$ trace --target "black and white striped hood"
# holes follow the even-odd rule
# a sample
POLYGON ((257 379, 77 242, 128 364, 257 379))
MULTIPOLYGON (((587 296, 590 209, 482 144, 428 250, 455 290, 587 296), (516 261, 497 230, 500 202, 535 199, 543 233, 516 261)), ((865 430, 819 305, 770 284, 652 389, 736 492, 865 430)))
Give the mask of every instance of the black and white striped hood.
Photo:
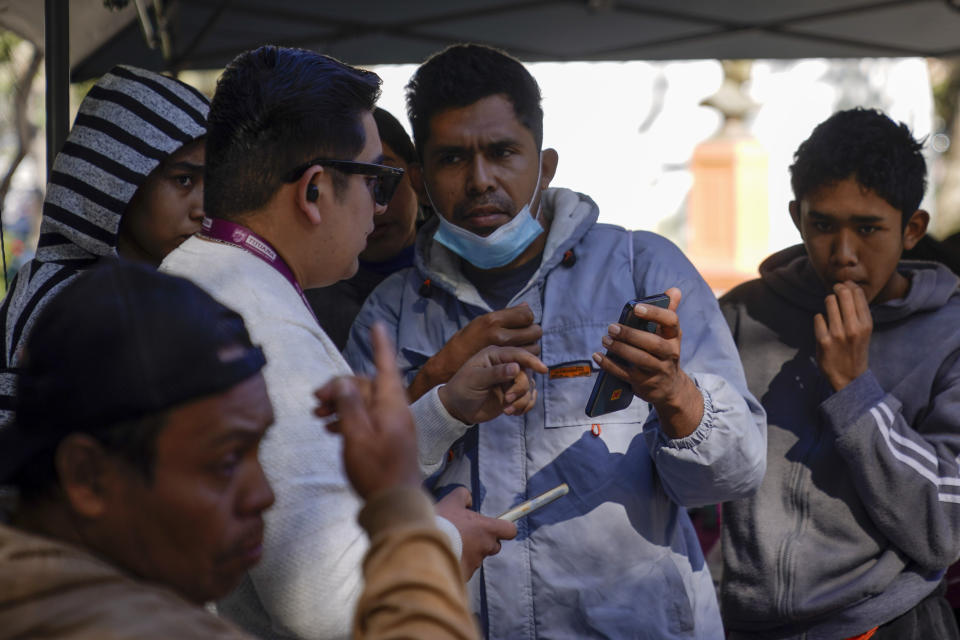
POLYGON ((127 66, 117 66, 97 82, 82 102, 72 129, 61 151, 56 157, 45 199, 37 259, 45 262, 115 254, 121 216, 140 185, 162 160, 185 144, 205 135, 209 101, 198 91, 176 80, 148 71, 127 66))
POLYGON ((147 177, 165 158, 187 143, 205 136, 209 102, 200 92, 177 80, 131 66, 117 66, 98 81, 81 103, 78 114, 61 152, 57 155, 47 188, 36 258, 23 265, 12 282, 0 308, 0 425, 10 421, 18 367, 32 324, 48 300, 75 277, 102 257, 116 256, 120 220, 134 194, 147 177))

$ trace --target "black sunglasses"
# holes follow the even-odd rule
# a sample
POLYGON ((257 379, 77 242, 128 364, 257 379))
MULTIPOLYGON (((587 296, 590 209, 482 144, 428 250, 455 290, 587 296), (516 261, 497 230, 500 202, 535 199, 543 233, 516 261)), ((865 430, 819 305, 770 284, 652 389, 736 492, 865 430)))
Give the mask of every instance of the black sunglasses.
POLYGON ((373 189, 374 200, 378 205, 385 206, 390 202, 404 174, 404 169, 384 165, 351 161, 315 158, 293 169, 285 178, 285 182, 294 182, 300 178, 306 170, 315 165, 328 166, 345 174, 371 176, 376 178, 373 189))

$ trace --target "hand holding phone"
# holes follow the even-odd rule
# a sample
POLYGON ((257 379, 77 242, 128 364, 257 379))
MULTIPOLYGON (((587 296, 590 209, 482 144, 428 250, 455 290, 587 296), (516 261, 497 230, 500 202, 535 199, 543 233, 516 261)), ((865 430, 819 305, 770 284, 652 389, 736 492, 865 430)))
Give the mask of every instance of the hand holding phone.
MULTIPOLYGON (((632 401, 634 393, 630 381, 613 375, 601 369, 585 408, 587 417, 594 417, 627 408, 632 401)), ((664 309, 668 308, 670 300, 666 294, 656 295, 628 301, 622 309, 618 323, 627 327, 653 333, 657 331, 657 323, 639 318, 634 311, 635 306, 642 303, 656 306, 664 309)), ((630 365, 621 358, 608 351, 605 356, 625 369, 630 365)))
POLYGON ((659 427, 667 437, 673 439, 685 437, 695 431, 703 416, 703 396, 696 384, 680 367, 682 334, 678 312, 682 294, 678 288, 672 287, 665 292, 671 302, 664 308, 644 306, 642 315, 656 323, 654 334, 642 329, 648 327, 633 328, 622 325, 612 325, 603 341, 609 354, 594 353, 594 359, 609 376, 630 381, 625 388, 652 405, 657 415, 659 427))

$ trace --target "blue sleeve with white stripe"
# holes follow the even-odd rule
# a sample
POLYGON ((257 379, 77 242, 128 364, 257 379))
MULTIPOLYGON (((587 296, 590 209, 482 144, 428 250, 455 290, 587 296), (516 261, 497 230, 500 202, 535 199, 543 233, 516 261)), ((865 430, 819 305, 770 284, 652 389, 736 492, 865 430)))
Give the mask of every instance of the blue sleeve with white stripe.
POLYGON ((826 424, 836 436, 836 447, 846 462, 858 492, 874 523, 890 542, 920 566, 930 570, 942 569, 955 562, 960 554, 960 414, 960 362, 955 356, 942 368, 927 409, 911 426, 904 417, 900 400, 883 390, 873 373, 869 370, 821 404, 820 410, 826 424))

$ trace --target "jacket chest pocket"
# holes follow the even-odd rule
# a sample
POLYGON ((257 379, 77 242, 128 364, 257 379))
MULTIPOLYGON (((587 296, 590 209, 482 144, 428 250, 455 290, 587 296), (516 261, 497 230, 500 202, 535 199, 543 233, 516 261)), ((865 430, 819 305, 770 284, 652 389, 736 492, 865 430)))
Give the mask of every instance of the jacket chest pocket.
POLYGON ((589 324, 566 329, 553 329, 545 332, 542 341, 542 358, 550 370, 543 385, 544 407, 544 424, 546 428, 558 428, 590 425, 595 423, 601 426, 636 423, 638 430, 649 413, 647 402, 635 397, 627 409, 594 418, 588 417, 585 412, 588 399, 601 369, 592 361, 592 353, 603 350, 600 340, 607 330, 607 324, 589 324))

